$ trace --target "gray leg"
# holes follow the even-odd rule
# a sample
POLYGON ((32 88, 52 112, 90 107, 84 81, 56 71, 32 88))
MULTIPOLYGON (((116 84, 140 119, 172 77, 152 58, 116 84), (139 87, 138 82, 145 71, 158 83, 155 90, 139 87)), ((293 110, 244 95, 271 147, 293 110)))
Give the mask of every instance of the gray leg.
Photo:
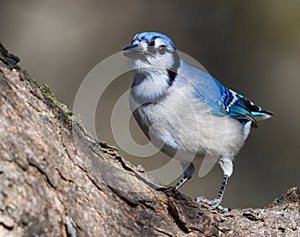
POLYGON ((205 203, 211 206, 212 209, 218 208, 224 211, 228 211, 228 208, 223 208, 225 207, 220 206, 221 201, 222 201, 225 189, 226 186, 228 182, 229 176, 226 175, 225 174, 219 191, 218 194, 215 199, 211 200, 209 200, 202 196, 198 196, 195 200, 196 202, 200 202, 205 203))
POLYGON ((220 189, 216 198, 218 200, 220 200, 219 204, 221 201, 222 201, 226 185, 227 185, 229 178, 227 175, 224 175, 222 183, 220 189))
POLYGON ((178 189, 189 180, 192 176, 194 172, 194 168, 193 163, 182 162, 181 164, 182 166, 184 171, 183 172, 183 176, 180 180, 175 186, 175 189, 178 189))

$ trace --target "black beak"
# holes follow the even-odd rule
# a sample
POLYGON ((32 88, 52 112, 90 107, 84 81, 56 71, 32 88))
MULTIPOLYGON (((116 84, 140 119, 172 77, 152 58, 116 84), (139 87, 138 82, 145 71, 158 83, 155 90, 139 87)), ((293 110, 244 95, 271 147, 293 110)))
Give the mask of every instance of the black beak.
POLYGON ((135 51, 137 50, 133 50, 138 47, 138 44, 134 44, 126 47, 122 50, 123 52, 126 51, 135 51))
POLYGON ((141 54, 142 51, 141 50, 138 44, 134 44, 129 46, 128 46, 123 49, 122 51, 124 56, 131 58, 135 58, 139 55, 137 54, 141 54))

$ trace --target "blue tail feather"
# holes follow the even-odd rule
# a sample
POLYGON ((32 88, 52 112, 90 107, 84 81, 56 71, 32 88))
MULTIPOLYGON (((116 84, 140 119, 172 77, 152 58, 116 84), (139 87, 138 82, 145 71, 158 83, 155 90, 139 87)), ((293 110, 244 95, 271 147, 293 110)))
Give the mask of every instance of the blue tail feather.
POLYGON ((264 111, 258 106, 245 97, 231 90, 229 90, 231 94, 231 100, 227 103, 227 107, 226 109, 231 116, 244 124, 248 121, 252 121, 252 125, 253 127, 257 127, 257 121, 264 120, 270 118, 273 114, 274 113, 268 111, 264 111))
POLYGON ((265 120, 271 118, 273 115, 273 113, 269 111, 253 111, 255 112, 251 112, 252 116, 257 120, 265 120))

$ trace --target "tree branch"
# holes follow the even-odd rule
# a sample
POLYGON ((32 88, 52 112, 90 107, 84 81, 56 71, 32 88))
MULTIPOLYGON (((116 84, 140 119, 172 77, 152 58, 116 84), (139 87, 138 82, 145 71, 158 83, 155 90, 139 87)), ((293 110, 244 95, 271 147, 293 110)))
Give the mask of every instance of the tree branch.
POLYGON ((259 209, 236 209, 226 213, 209 210, 207 206, 195 203, 192 199, 172 189, 163 187, 144 172, 126 161, 117 153, 116 149, 105 143, 97 141, 90 136, 75 119, 70 111, 56 99, 53 93, 45 86, 40 86, 22 69, 17 66, 19 60, 0 44, 0 211, 0 236, 61 236, 65 237, 86 236, 232 236, 300 236, 299 198, 300 194, 300 187, 290 189, 267 208, 259 209))

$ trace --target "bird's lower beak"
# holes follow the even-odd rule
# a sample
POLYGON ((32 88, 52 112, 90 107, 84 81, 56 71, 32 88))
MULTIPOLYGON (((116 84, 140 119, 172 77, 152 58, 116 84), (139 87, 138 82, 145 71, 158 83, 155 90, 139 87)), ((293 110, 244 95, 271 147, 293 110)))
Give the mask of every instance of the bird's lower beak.
POLYGON ((131 58, 133 58, 137 57, 137 55, 142 53, 142 51, 141 47, 137 44, 133 44, 133 45, 128 46, 123 49, 122 51, 124 56, 131 58))

